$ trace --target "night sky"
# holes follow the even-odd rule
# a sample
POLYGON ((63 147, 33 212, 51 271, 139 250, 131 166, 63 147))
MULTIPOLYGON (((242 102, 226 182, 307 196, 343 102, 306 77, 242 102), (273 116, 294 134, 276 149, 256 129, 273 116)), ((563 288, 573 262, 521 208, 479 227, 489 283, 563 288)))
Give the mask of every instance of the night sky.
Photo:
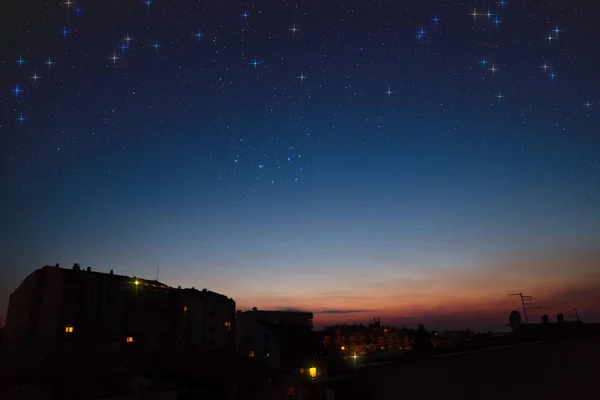
POLYGON ((167 284, 208 288, 234 298, 240 308, 313 310, 317 326, 334 321, 363 322, 378 315, 387 323, 441 327, 502 328, 519 302, 506 294, 515 291, 537 296, 543 308, 532 315, 561 312, 571 320, 576 306, 583 320, 600 320, 600 43, 598 32, 599 3, 590 1, 297 1, 65 1, 3 0, 0 5, 0 269, 0 315, 4 314, 9 295, 29 272, 46 264, 70 266, 75 262, 100 270, 154 279, 160 265, 159 279, 167 284))

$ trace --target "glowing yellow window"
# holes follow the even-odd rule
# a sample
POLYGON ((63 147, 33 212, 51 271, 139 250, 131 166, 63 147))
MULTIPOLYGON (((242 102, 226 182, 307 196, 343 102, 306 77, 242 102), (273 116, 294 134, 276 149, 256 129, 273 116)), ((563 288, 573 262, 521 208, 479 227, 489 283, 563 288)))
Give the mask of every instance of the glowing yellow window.
POLYGON ((311 378, 316 378, 317 374, 317 370, 316 367, 311 367, 309 370, 309 374, 311 378))
POLYGON ((231 330, 231 323, 230 321, 226 321, 224 324, 225 327, 229 330, 231 330))
POLYGON ((74 327, 72 326, 65 326, 65 333, 73 333, 74 329, 74 327))
POLYGON ((342 352, 343 351, 345 350, 345 346, 342 345, 341 348, 342 352))
POLYGON ((183 311, 186 312, 188 311, 188 307, 187 306, 183 306, 183 311))
POLYGON ((255 353, 254 350, 250 350, 248 356, 251 358, 255 357, 255 353))
POLYGON ((127 337, 126 340, 127 343, 133 343, 134 341, 134 337, 127 337))
POLYGON ((295 387, 293 386, 288 386, 286 390, 286 395, 289 396, 294 396, 295 392, 295 387))

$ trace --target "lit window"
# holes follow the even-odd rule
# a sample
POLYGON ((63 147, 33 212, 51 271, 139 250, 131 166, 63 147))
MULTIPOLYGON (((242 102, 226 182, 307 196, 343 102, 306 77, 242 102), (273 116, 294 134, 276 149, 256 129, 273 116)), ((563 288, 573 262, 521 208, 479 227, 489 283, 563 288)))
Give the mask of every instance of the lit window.
POLYGON ((254 350, 250 350, 248 356, 251 358, 255 357, 255 353, 254 350))
POLYGON ((301 368, 300 371, 301 374, 304 374, 305 371, 304 368, 301 368))
POLYGON ((229 330, 231 330, 231 323, 230 321, 226 321, 224 324, 225 327, 229 330))
POLYGON ((65 329, 65 333, 73 333, 74 329, 74 327, 72 326, 66 326, 65 329))
POLYGON ((127 337, 126 340, 127 343, 132 343, 134 342, 134 338, 132 337, 127 337))
POLYGON ((345 350, 345 346, 342 345, 341 348, 342 352, 343 351, 345 350))
POLYGON ((311 367, 309 370, 309 374, 311 378, 315 378, 317 375, 317 371, 316 367, 311 367))
POLYGON ((186 312, 188 311, 188 307, 187 306, 183 306, 183 311, 186 312))
POLYGON ((295 390, 294 386, 288 386, 286 392, 287 396, 294 396, 295 394, 295 390))

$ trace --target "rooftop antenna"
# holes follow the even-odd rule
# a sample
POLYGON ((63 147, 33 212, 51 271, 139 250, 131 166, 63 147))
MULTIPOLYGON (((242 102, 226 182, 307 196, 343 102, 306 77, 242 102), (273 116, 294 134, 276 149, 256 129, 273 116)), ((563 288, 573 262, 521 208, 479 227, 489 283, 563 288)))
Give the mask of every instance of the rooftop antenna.
POLYGON ((158 281, 159 277, 159 267, 157 264, 156 273, 156 281, 158 281))
POLYGON ((537 306, 531 301, 537 299, 537 297, 530 296, 526 295, 523 295, 523 293, 512 293, 514 294, 509 294, 509 296, 520 296, 524 314, 525 319, 525 323, 528 323, 528 319, 527 310, 535 309, 539 309, 543 307, 539 306, 537 306))
POLYGON ((574 309, 576 316, 577 322, 580 322, 580 320, 577 308, 574 308, 574 309))

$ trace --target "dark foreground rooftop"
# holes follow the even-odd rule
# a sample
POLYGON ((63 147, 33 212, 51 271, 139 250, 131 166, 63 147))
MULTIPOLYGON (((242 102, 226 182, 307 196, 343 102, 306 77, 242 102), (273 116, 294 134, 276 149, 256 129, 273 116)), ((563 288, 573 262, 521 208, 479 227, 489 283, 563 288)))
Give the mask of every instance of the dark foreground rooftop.
POLYGON ((600 335, 558 340, 538 341, 530 343, 455 355, 447 355, 406 363, 392 363, 367 366, 359 373, 370 389, 373 399, 389 399, 408 398, 415 396, 420 399, 499 399, 506 400, 533 399, 600 398, 600 382, 598 378, 600 354, 600 335))

